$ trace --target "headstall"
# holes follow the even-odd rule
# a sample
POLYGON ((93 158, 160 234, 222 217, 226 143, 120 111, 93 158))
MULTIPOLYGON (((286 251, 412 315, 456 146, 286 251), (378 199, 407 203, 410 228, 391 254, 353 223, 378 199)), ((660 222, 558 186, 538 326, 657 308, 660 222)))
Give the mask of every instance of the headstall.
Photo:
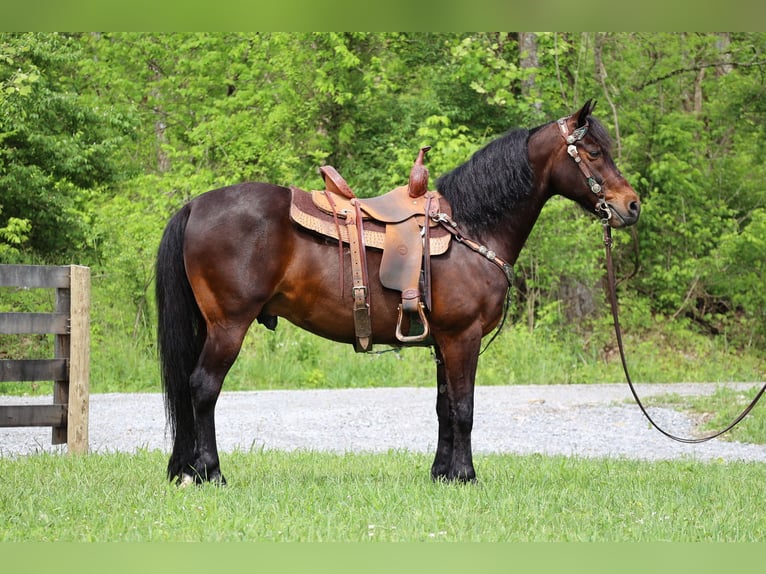
POLYGON ((588 122, 569 133, 569 128, 567 124, 568 117, 557 120, 560 131, 567 145, 567 153, 572 158, 583 174, 590 189, 598 198, 598 202, 596 208, 597 212, 602 216, 602 223, 606 225, 611 216, 611 212, 606 202, 603 187, 598 182, 586 161, 579 155, 579 151, 576 144, 584 138, 589 128, 588 122))

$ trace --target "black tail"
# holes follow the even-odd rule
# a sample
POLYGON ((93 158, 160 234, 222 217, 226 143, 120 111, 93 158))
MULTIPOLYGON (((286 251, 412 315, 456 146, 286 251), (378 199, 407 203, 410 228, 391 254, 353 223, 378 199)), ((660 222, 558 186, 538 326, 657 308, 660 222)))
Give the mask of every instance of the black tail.
POLYGON ((167 421, 173 438, 173 452, 168 465, 168 478, 172 479, 180 474, 184 459, 188 461, 195 449, 194 417, 189 379, 199 357, 204 339, 205 326, 186 275, 183 257, 184 234, 191 209, 187 205, 172 217, 165 230, 158 251, 156 266, 156 296, 158 311, 158 326, 157 335, 167 421))

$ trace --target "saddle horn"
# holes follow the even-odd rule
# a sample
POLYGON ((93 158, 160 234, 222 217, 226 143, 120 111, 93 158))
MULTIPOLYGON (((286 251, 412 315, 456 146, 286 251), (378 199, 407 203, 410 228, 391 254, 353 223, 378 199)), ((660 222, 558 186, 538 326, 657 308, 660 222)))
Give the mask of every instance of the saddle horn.
POLYGON ((422 196, 428 191, 428 186, 429 172, 424 163, 425 154, 431 149, 431 146, 425 146, 420 149, 414 164, 411 170, 409 178, 409 197, 414 198, 422 196))

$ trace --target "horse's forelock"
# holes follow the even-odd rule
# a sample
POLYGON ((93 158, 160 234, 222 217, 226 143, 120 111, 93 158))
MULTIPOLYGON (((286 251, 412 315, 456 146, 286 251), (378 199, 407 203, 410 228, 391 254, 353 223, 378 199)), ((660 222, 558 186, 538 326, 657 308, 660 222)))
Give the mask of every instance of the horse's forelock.
POLYGON ((588 132, 595 141, 597 145, 607 152, 611 151, 613 143, 610 134, 600 121, 591 115, 588 120, 589 128, 588 132))

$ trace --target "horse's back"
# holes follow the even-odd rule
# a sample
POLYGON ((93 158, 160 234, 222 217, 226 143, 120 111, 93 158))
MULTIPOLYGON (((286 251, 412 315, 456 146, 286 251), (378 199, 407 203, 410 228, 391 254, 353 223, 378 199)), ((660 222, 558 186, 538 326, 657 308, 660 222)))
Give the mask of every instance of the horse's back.
POLYGON ((221 218, 229 218, 234 221, 269 211, 276 207, 289 207, 290 195, 289 189, 274 184, 258 182, 245 182, 212 190, 195 197, 189 204, 192 212, 192 216, 200 219, 221 218))
POLYGON ((262 232, 265 227, 274 226, 286 221, 289 216, 290 191, 286 188, 266 183, 250 182, 224 187, 207 192, 195 198, 189 203, 190 215, 186 232, 187 249, 199 249, 207 252, 211 243, 218 245, 229 244, 233 247, 247 241, 248 237, 254 233, 262 232))

